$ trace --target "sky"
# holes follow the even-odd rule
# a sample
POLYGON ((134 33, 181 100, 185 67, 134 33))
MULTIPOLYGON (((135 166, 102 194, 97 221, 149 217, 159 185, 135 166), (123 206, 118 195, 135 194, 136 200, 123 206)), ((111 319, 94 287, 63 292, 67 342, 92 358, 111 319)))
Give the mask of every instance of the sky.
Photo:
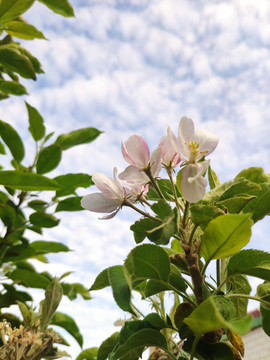
MULTIPOLYGON (((73 148, 65 152, 60 167, 50 173, 50 177, 69 172, 82 172, 90 174, 96 171, 112 176, 112 170, 115 165, 121 172, 127 165, 121 155, 121 142, 136 133, 144 137, 153 152, 169 125, 176 134, 180 117, 185 116, 193 119, 196 127, 206 129, 219 137, 219 145, 211 157, 211 166, 218 174, 222 182, 232 179, 243 169, 252 166, 263 166, 266 172, 270 172, 270 121, 270 84, 269 80, 270 64, 270 4, 268 0, 235 0, 229 1, 199 0, 82 0, 71 2, 75 11, 76 18, 64 18, 49 11, 40 3, 35 4, 25 16, 29 22, 42 31, 49 41, 41 40, 28 41, 23 45, 41 60, 45 74, 38 76, 38 81, 23 80, 30 94, 23 99, 37 108, 44 118, 48 132, 55 131, 56 136, 82 127, 96 127, 104 133, 93 143, 73 148)), ((98 274, 105 267, 122 263, 135 243, 129 227, 138 216, 128 209, 123 209, 114 219, 107 221, 98 220, 99 215, 85 211, 61 214, 61 225, 44 233, 44 239, 65 242, 74 252, 50 256, 51 265, 43 266, 54 274, 60 275, 67 271, 75 271, 68 280, 81 282, 89 288, 98 274)), ((113 325, 114 321, 125 315, 114 304, 110 289, 92 293, 93 299, 87 302, 80 299, 74 302, 64 299, 59 310, 72 315, 76 320, 85 338, 85 347, 98 346, 104 339, 117 330, 113 325)), ((32 158, 34 145, 28 132, 27 112, 22 98, 13 98, 1 102, 0 118, 12 124, 20 133, 26 143, 27 160, 32 158)), ((266 236, 270 228, 269 218, 254 226, 252 238, 248 247, 270 251, 266 236)), ((74 356, 79 353, 79 347, 67 336, 72 346, 70 353, 74 356)), ((80 196, 95 191, 95 187, 80 190, 80 196)), ((39 301, 42 296, 37 290, 34 295, 39 301)), ((42 271, 43 264, 34 263, 42 271)))

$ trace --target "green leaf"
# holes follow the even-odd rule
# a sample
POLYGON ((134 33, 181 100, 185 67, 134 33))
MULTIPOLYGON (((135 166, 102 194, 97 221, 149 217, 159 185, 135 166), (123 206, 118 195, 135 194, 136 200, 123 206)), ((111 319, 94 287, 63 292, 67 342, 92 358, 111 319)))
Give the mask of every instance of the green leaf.
POLYGON ((96 129, 97 128, 93 128, 89 127, 91 128, 86 128, 80 129, 70 132, 71 133, 61 135, 56 139, 55 144, 57 144, 61 146, 62 150, 66 150, 72 147, 77 145, 89 143, 96 139, 101 133, 102 132, 96 129))
POLYGON ((262 219, 265 216, 270 214, 270 183, 262 183, 260 184, 261 190, 257 189, 253 191, 253 195, 257 197, 251 201, 244 207, 243 212, 248 213, 252 213, 252 220, 255 222, 262 219))
POLYGON ((0 80, 0 91, 4 92, 5 93, 14 95, 18 95, 18 96, 27 94, 27 92, 24 86, 19 83, 14 81, 10 81, 0 80))
MULTIPOLYGON (((3 146, 2 142, 0 142, 0 154, 5 155, 6 153, 4 145, 3 146)), ((1 171, 1 167, 0 169, 1 171)))
POLYGON ((37 173, 42 174, 47 173, 53 170, 57 167, 61 160, 62 155, 62 151, 60 147, 60 146, 53 144, 49 146, 42 149, 42 150, 39 154, 36 165, 37 173))
POLYGON ((68 0, 56 0, 58 1, 52 0, 38 0, 45 5, 54 12, 63 16, 68 17, 75 17, 73 9, 68 0))
POLYGON ((82 187, 87 188, 92 185, 94 184, 90 175, 81 173, 74 174, 70 173, 71 174, 62 175, 55 177, 54 180, 58 182, 61 185, 62 189, 57 191, 56 194, 57 197, 73 194, 77 188, 82 187))
POLYGON ((35 212, 29 216, 30 223, 34 225, 34 226, 41 227, 49 228, 57 226, 59 224, 60 220, 55 217, 51 214, 49 214, 42 212, 35 212))
POLYGON ((15 222, 17 214, 16 213, 15 209, 7 204, 4 205, 0 204, 3 206, 0 206, 0 218, 5 226, 12 226, 15 222))
POLYGON ((29 59, 30 62, 35 72, 39 74, 40 73, 44 73, 44 72, 41 67, 41 65, 38 59, 32 55, 29 51, 22 47, 17 43, 11 43, 10 46, 11 47, 15 49, 17 51, 22 55, 29 59))
MULTIPOLYGON (((238 320, 228 320, 223 316, 218 307, 216 303, 217 298, 220 298, 220 296, 211 296, 200 304, 189 316, 184 319, 184 321, 192 330, 197 337, 205 333, 223 328, 227 328, 241 335, 246 333, 250 328, 252 320, 250 316, 245 317, 238 320)), ((223 309, 225 304, 224 301, 225 299, 222 295, 223 301, 223 309)), ((230 306, 228 310, 229 313, 230 306)), ((230 302, 229 300, 226 301, 230 302)))
POLYGON ((0 171, 0 184, 12 188, 19 190, 28 191, 35 191, 56 190, 62 187, 55 181, 39 174, 29 173, 25 173, 17 171, 0 171))
POLYGON ((36 76, 34 67, 33 67, 32 63, 28 57, 20 52, 17 48, 11 45, 3 45, 1 46, 0 47, 0 63, 4 66, 9 70, 13 72, 15 72, 22 76, 22 77, 31 79, 36 80, 36 76))
POLYGON ((27 206, 37 211, 45 211, 48 206, 48 203, 42 200, 33 200, 29 202, 28 202, 27 206))
POLYGON ((35 141, 41 140, 45 135, 45 130, 44 121, 37 109, 36 109, 26 102, 25 102, 28 112, 29 127, 28 129, 30 132, 32 136, 35 141))
POLYGON ((56 279, 55 277, 50 283, 46 289, 45 294, 45 298, 40 304, 41 317, 40 320, 40 327, 42 331, 44 331, 55 313, 55 312, 61 301, 62 297, 63 291, 61 286, 56 279))
POLYGON ((270 310, 262 306, 262 303, 260 306, 260 310, 262 318, 262 326, 265 333, 270 337, 270 310))
POLYGON ((84 350, 77 356, 75 360, 96 360, 97 358, 98 349, 97 347, 93 347, 84 350))
POLYGON ((219 207, 228 213, 240 213, 245 207, 248 203, 256 198, 256 196, 233 196, 235 197, 231 198, 216 202, 216 204, 215 205, 219 207))
POLYGON ((5 24, 5 31, 12 36, 18 37, 18 38, 26 40, 32 40, 37 38, 40 39, 46 39, 43 34, 32 25, 29 24, 21 21, 11 21, 5 24))
POLYGON ((169 327, 167 323, 156 313, 151 313, 144 317, 144 321, 145 321, 151 325, 153 327, 158 330, 160 330, 164 328, 168 328, 169 327))
POLYGON ((108 269, 108 275, 110 284, 112 288, 114 298, 117 304, 122 310, 130 312, 131 314, 135 315, 134 311, 132 310, 131 303, 131 292, 123 271, 123 266, 119 265, 115 266, 113 266, 109 268, 108 269))
MULTIPOLYGON (((226 285, 227 289, 228 294, 242 294, 249 295, 252 289, 246 277, 246 276, 238 274, 239 275, 231 276, 229 280, 226 285)), ((234 304, 236 311, 237 317, 240 317, 246 315, 247 311, 248 299, 238 297, 240 298, 232 298, 230 299, 233 304, 234 304)))
POLYGON ((270 282, 264 282, 264 283, 259 285, 257 288, 257 292, 256 296, 260 298, 261 300, 262 301, 266 301, 264 302, 262 303, 262 307, 267 308, 265 309, 270 310, 270 282), (265 302, 268 302, 268 304, 266 303, 265 302))
POLYGON ((81 201, 82 197, 78 196, 74 196, 65 199, 59 202, 56 208, 55 212, 64 211, 79 211, 84 209, 81 206, 81 201))
POLYGON ((89 290, 91 291, 94 290, 99 290, 104 288, 110 286, 109 277, 109 268, 106 268, 97 276, 93 284, 89 290))
POLYGON ((229 276, 237 274, 241 274, 253 276, 269 281, 270 281, 270 254, 259 250, 247 249, 249 250, 242 250, 237 254, 230 258, 227 267, 227 275, 229 276))
POLYGON ((3 286, 6 291, 4 294, 2 291, 0 298, 0 307, 3 308, 9 307, 9 306, 17 303, 17 301, 25 302, 27 301, 31 301, 33 300, 31 296, 27 292, 17 291, 14 286, 7 284, 3 284, 3 286))
MULTIPOLYGON (((194 355, 199 359, 202 360, 236 360, 232 351, 228 344, 224 343, 221 342, 212 344, 207 341, 199 340, 199 341, 196 347, 196 351, 194 355)), ((190 354, 192 347, 192 343, 194 338, 190 338, 185 341, 183 348, 183 350, 189 352, 190 354)))
POLYGON ((225 258, 233 255, 236 253, 249 242, 251 235, 251 227, 253 223, 251 219, 249 214, 241 215, 232 214, 230 215, 223 215, 216 218, 211 221, 206 228, 202 237, 201 242, 200 253, 204 258, 207 263, 208 263, 213 259, 225 258))
POLYGON ((217 175, 212 169, 209 165, 208 172, 208 177, 209 185, 211 190, 215 188, 221 184, 219 179, 217 175))
POLYGON ((224 215, 224 211, 221 210, 221 209, 214 205, 194 204, 195 205, 191 205, 190 209, 191 213, 191 218, 194 224, 199 225, 206 224, 208 223, 215 218, 221 215, 224 215))
POLYGON ((29 287, 37 288, 46 289, 49 283, 49 281, 45 276, 29 270, 18 268, 11 272, 8 277, 13 280, 17 282, 22 283, 24 286, 29 287))
POLYGON ((160 222, 157 220, 155 220, 147 218, 142 218, 134 223, 134 224, 130 226, 130 231, 131 229, 134 233, 134 237, 135 241, 137 244, 142 242, 146 237, 147 235, 146 231, 152 230, 153 229, 160 225, 160 222))
POLYGON ((67 252, 71 250, 64 244, 59 242, 49 241, 35 241, 30 244, 30 247, 35 250, 36 254, 56 253, 61 252, 67 252))
POLYGON ((268 182, 270 181, 270 174, 268 174, 264 173, 264 169, 261 167, 251 167, 241 171, 236 177, 236 178, 240 178, 242 177, 252 182, 259 184, 263 183, 268 182))
POLYGON ((106 360, 108 356, 114 348, 117 343, 119 332, 114 332, 110 337, 103 341, 98 350, 97 356, 97 360, 106 360))
POLYGON ((32 317, 32 313, 31 312, 23 302, 17 301, 17 303, 19 307, 22 317, 23 315, 24 324, 26 327, 31 326, 32 317))
POLYGON ((166 282, 168 279, 170 271, 170 261, 168 256, 162 248, 155 245, 147 244, 146 244, 135 247, 129 254, 124 264, 124 271, 128 282, 131 288, 132 284, 138 281, 142 281, 148 279, 156 280, 160 280, 166 282))
POLYGON ((5 122, 0 120, 0 135, 5 143, 8 147, 15 160, 19 162, 21 162, 24 157, 24 146, 22 141, 19 135, 13 127, 9 124, 5 122))
POLYGON ((17 0, 1 0, 0 5, 0 23, 5 23, 18 17, 27 11, 33 4, 35 0, 23 0, 25 1, 17 0))
POLYGON ((83 337, 76 323, 73 318, 63 313, 59 312, 55 312, 51 320, 50 321, 50 325, 56 325, 61 327, 67 331, 78 343, 82 348, 83 344, 83 337))
POLYGON ((146 328, 147 329, 142 329, 130 336, 123 345, 120 345, 112 355, 112 359, 118 359, 122 357, 127 356, 133 351, 140 349, 147 346, 147 347, 154 346, 162 349, 166 351, 167 349, 167 342, 165 337, 158 331, 154 329, 146 328))
MULTIPOLYGON (((159 179, 158 181, 158 185, 160 189, 166 200, 170 201, 170 200, 174 199, 174 195, 172 185, 169 179, 159 179)), ((147 198, 148 200, 152 200, 159 201, 160 199, 160 197, 152 187, 150 187, 148 192, 147 194, 147 198)), ((177 188, 176 187, 177 196, 180 197, 181 195, 177 188)))

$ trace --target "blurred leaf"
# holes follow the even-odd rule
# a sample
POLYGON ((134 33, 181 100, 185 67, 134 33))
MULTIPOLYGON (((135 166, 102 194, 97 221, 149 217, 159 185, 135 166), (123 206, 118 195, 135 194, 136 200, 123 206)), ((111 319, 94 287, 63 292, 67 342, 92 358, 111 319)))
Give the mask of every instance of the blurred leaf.
POLYGON ((17 82, 11 81, 0 80, 0 91, 2 91, 5 93, 15 95, 23 95, 27 94, 27 92, 24 86, 17 82))
POLYGON ((31 295, 26 292, 21 291, 17 291, 13 285, 5 284, 3 284, 4 287, 6 291, 6 293, 3 293, 2 291, 0 298, 0 307, 3 308, 9 307, 9 306, 17 303, 17 301, 25 302, 28 301, 32 301, 32 299, 31 295))
MULTIPOLYGON (((196 347, 196 351, 194 355, 196 356, 196 359, 205 360, 240 360, 240 358, 234 357, 233 351, 232 350, 228 344, 223 342, 215 343, 213 344, 207 341, 199 340, 196 347)), ((187 352, 191 353, 192 346, 194 338, 195 337, 189 337, 185 342, 183 346, 183 350, 187 352)))
POLYGON ((36 38, 41 39, 46 39, 43 34, 32 25, 29 24, 25 22, 19 21, 11 21, 5 24, 5 31, 12 36, 18 37, 18 38, 26 40, 32 40, 36 38))
POLYGON ((75 360, 96 360, 97 358, 98 349, 97 347, 93 347, 84 350, 77 356, 75 360))
POLYGON ((217 175, 212 169, 209 165, 208 170, 208 177, 209 185, 211 190, 215 188, 221 184, 219 179, 217 175))
POLYGON ((33 250, 34 249, 37 254, 55 253, 62 252, 67 252, 71 250, 64 244, 59 242, 49 241, 35 241, 30 244, 30 246, 33 250))
POLYGON ((241 215, 232 214, 230 215, 223 215, 216 218, 211 221, 206 228, 203 235, 201 240, 200 253, 204 258, 207 263, 212 259, 216 259, 223 258, 231 256, 235 254, 249 242, 251 235, 251 227, 253 223, 251 219, 249 214, 241 215))
POLYGON ((267 182, 270 182, 270 174, 268 174, 264 173, 264 169, 261 167, 251 167, 241 171, 236 177, 236 178, 240 178, 242 177, 252 182, 259 184, 267 182))
POLYGON ((103 341, 98 350, 97 356, 97 360, 106 360, 108 356, 114 348, 117 343, 119 332, 114 332, 110 337, 103 341))
POLYGON ((17 43, 12 43, 10 46, 17 50, 19 53, 29 59, 30 63, 31 63, 33 68, 35 72, 39 74, 44 72, 42 69, 41 65, 38 59, 32 55, 29 51, 22 47, 17 43))
POLYGON ((5 226, 11 226, 15 221, 16 217, 16 213, 15 209, 7 204, 3 205, 5 206, 0 206, 0 218, 5 226))
POLYGON ((46 289, 49 283, 49 280, 44 276, 38 273, 23 269, 15 269, 15 270, 11 272, 8 276, 8 277, 16 282, 20 283, 25 286, 28 287, 46 289))
POLYGON ((49 146, 44 148, 43 148, 39 154, 36 165, 37 173, 42 174, 47 173, 53 170, 57 167, 61 160, 62 152, 60 146, 53 144, 49 146))
POLYGON ((237 274, 241 274, 253 276, 269 281, 270 281, 270 254, 259 250, 247 249, 249 250, 242 250, 237 254, 230 258, 227 267, 227 275, 229 276, 237 274))
POLYGON ((62 175, 55 177, 54 180, 58 182, 61 185, 62 189, 57 191, 56 194, 57 197, 73 194, 77 188, 82 187, 87 188, 92 185, 94 184, 90 175, 81 173, 74 174, 70 173, 71 174, 62 175))
POLYGON ((0 23, 2 24, 14 19, 18 17, 24 13, 32 6, 35 1, 36 0, 22 0, 24 1, 18 0, 1 0, 0 5, 0 23))
MULTIPOLYGON (((174 195, 172 185, 169 179, 159 179, 158 182, 159 187, 164 196, 166 200, 170 201, 170 200, 174 199, 174 195)), ((147 194, 147 199, 150 200, 154 200, 159 201, 160 199, 160 197, 152 187, 149 187, 149 191, 147 194)), ((177 196, 180 197, 181 195, 177 188, 176 187, 177 196)))
MULTIPOLYGON (((0 142, 0 154, 5 155, 6 153, 5 148, 2 142, 0 142)), ((0 169, 1 171, 1 167, 0 169)))
POLYGON ((22 77, 27 78, 34 80, 36 80, 36 76, 34 67, 33 67, 32 63, 28 57, 20 52, 17 48, 12 45, 4 45, 0 46, 0 64, 1 64, 7 68, 7 69, 17 73, 22 76, 22 77))
POLYGON ((28 202, 27 206, 37 211, 45 211, 48 205, 48 203, 42 200, 36 199, 38 200, 33 200, 29 202, 28 202))
POLYGON ((56 0, 58 1, 52 0, 38 0, 45 5, 50 9, 56 13, 66 17, 71 17, 75 16, 74 13, 73 9, 68 0, 56 0))
POLYGON ((40 325, 41 331, 44 331, 55 313, 56 310, 59 305, 62 298, 63 291, 61 286, 55 278, 50 283, 46 289, 45 294, 45 299, 41 302, 40 307, 41 312, 40 325))
POLYGON ((57 226, 59 223, 61 221, 51 214, 49 214, 42 212, 35 212, 29 216, 30 223, 34 225, 34 226, 41 227, 49 228, 57 226))
POLYGON ((67 134, 60 135, 55 142, 55 144, 57 144, 61 146, 62 150, 66 150, 72 147, 77 145, 89 143, 96 139, 101 133, 102 132, 94 128, 82 128, 84 129, 79 129, 71 132, 67 134))
POLYGON ((262 307, 263 307, 268 310, 270 310, 270 282, 265 282, 262 284, 258 285, 257 289, 257 293, 256 296, 260 298, 262 300, 268 302, 268 304, 264 303, 262 303, 262 307))
POLYGON ((50 325, 56 325, 61 327, 67 331, 78 343, 82 348, 83 345, 83 337, 79 330, 79 329, 76 323, 73 318, 63 313, 59 312, 55 312, 51 320, 50 321, 50 325))
POLYGON ((216 296, 211 296, 200 304, 189 316, 184 319, 184 321, 192 330, 196 336, 200 336, 200 335, 208 332, 217 330, 221 328, 227 328, 233 331, 238 334, 242 335, 249 331, 251 324, 252 320, 253 319, 249 316, 244 317, 237 320, 231 320, 224 317, 224 310, 227 310, 225 314, 230 314, 231 305, 229 305, 230 301, 222 296, 216 296), (222 307, 218 308, 216 301, 222 298, 222 307), (228 303, 229 307, 226 309, 226 302, 228 303), (223 310, 223 314, 222 314, 220 310, 223 310))
POLYGON ((261 303, 260 308, 260 310, 262 318, 262 326, 265 333, 270 337, 270 310, 263 307, 261 303))
POLYGON ((32 317, 32 313, 31 312, 23 302, 17 301, 17 303, 19 307, 21 314, 23 318, 24 324, 26 327, 31 326, 32 317))
POLYGON ((260 185, 261 189, 257 189, 252 192, 252 193, 257 197, 251 201, 244 207, 243 212, 248 213, 252 213, 252 220, 255 222, 262 219, 265 216, 270 214, 270 183, 261 183, 260 185))
MULTIPOLYGON (((243 275, 237 274, 239 275, 232 276, 229 280, 226 285, 227 287, 227 292, 231 294, 242 294, 249 295, 251 291, 252 290, 247 278, 243 275)), ((236 309, 236 313, 238 317, 240 317, 246 315, 247 311, 248 299, 238 297, 240 298, 232 298, 230 299, 234 305, 236 309)))
POLYGON ((65 199, 59 202, 56 208, 55 212, 66 211, 79 211, 84 209, 81 206, 81 201, 82 197, 77 196, 73 196, 65 199))
POLYGON ((12 188, 19 190, 28 191, 33 191, 56 190, 62 187, 56 182, 52 179, 50 179, 39 174, 29 173, 25 173, 17 171, 0 171, 0 184, 12 188))
POLYGON ((131 292, 123 271, 123 266, 119 265, 115 266, 113 266, 109 268, 108 269, 108 275, 110 284, 112 288, 113 294, 114 299, 119 307, 124 311, 127 311, 134 315, 136 315, 135 314, 131 306, 131 292))
POLYGON ((8 147, 15 160, 19 162, 24 158, 24 146, 22 141, 19 135, 13 127, 9 124, 5 122, 0 120, 0 135, 5 143, 8 147))
POLYGON ((35 141, 41 140, 44 136, 45 134, 45 130, 44 121, 37 109, 36 109, 26 102, 25 103, 27 107, 28 113, 29 128, 28 129, 30 132, 32 136, 35 141))

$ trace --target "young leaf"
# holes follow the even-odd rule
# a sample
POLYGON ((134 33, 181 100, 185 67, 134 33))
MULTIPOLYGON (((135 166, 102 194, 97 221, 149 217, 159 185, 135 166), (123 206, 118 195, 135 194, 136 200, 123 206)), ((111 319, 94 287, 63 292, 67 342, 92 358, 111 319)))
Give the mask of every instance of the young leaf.
POLYGON ((79 129, 71 132, 67 134, 60 135, 55 142, 55 144, 57 144, 61 146, 62 150, 66 150, 72 147, 77 145, 89 143, 96 139, 101 133, 102 132, 94 128, 82 128, 84 129, 79 129))
POLYGON ((124 271, 131 288, 133 283, 147 279, 160 280, 167 283, 170 271, 170 261, 168 256, 162 248, 155 245, 147 244, 146 244, 135 247, 129 254, 124 264, 124 271))
POLYGON ((15 72, 22 76, 22 77, 31 79, 36 80, 36 76, 34 67, 33 67, 32 63, 28 57, 20 52, 17 48, 11 45, 2 45, 0 48, 0 63, 4 66, 9 70, 13 72, 15 72))
POLYGON ((25 88, 22 84, 19 83, 14 81, 10 81, 0 80, 0 91, 1 91, 8 94, 16 95, 18 96, 27 94, 27 92, 25 88))
POLYGON ((208 177, 209 185, 211 190, 215 188, 221 184, 219 179, 217 175, 212 169, 209 165, 208 172, 208 177))
POLYGON ((42 149, 42 150, 39 154, 36 165, 37 173, 42 174, 47 173, 55 169, 61 161, 62 153, 60 146, 53 144, 49 146, 42 149))
POLYGON ((132 310, 131 303, 131 292, 123 271, 123 266, 119 265, 117 266, 113 266, 109 268, 108 269, 108 275, 110 284, 112 288, 114 298, 117 304, 122 310, 130 312, 131 314, 135 315, 134 311, 132 310))
POLYGON ((61 301, 62 297, 63 291, 61 286, 55 278, 50 283, 46 289, 45 294, 45 299, 41 302, 40 307, 41 314, 40 323, 41 330, 44 331, 49 323, 61 301))
POLYGON ((0 120, 0 135, 5 143, 8 147, 11 153, 16 161, 20 162, 23 160, 24 156, 24 146, 22 141, 19 135, 13 127, 9 124, 5 122, 0 120))
POLYGON ((252 213, 252 220, 255 222, 262 219, 265 216, 270 214, 270 184, 269 182, 267 183, 261 183, 260 185, 261 189, 257 189, 253 191, 253 195, 256 197, 251 201, 244 207, 243 212, 248 213, 252 213))
POLYGON ((73 318, 63 313, 59 312, 55 312, 51 320, 50 321, 50 325, 56 325, 61 327, 67 331, 78 343, 82 348, 83 344, 83 337, 76 323, 73 318))
POLYGON ((38 111, 36 109, 26 102, 25 102, 28 112, 29 127, 28 129, 30 132, 32 136, 35 141, 41 140, 45 135, 45 127, 43 123, 44 121, 42 117, 38 111))
POLYGON ((25 1, 17 0, 2 0, 0 3, 0 23, 3 24, 18 17, 24 13, 32 6, 35 1, 36 0, 23 0, 25 1))
POLYGON ((117 343, 119 332, 114 332, 110 337, 103 341, 98 350, 97 356, 97 360, 106 360, 108 356, 112 351, 117 343))
POLYGON ((93 347, 84 350, 77 356, 75 360, 96 360, 97 358, 98 349, 97 347, 93 347))
POLYGON ((30 223, 34 225, 34 226, 41 227, 49 228, 57 226, 59 224, 60 220, 55 217, 51 214, 49 214, 42 212, 35 212, 29 216, 30 223))
POLYGON ((241 215, 232 214, 230 215, 223 215, 216 218, 211 221, 206 228, 202 237, 200 251, 206 262, 209 263, 211 259, 216 259, 228 257, 233 255, 236 253, 249 242, 251 235, 251 227, 253 223, 251 219, 249 214, 241 215))
POLYGON ((252 182, 259 184, 267 182, 270 182, 270 174, 268 174, 264 173, 264 169, 260 167, 251 167, 241 171, 236 177, 236 178, 240 178, 242 177, 252 182))
POLYGON ((269 281, 270 281, 270 254, 259 250, 247 249, 249 250, 242 250, 237 254, 230 258, 227 267, 227 275, 229 276, 237 274, 241 274, 253 276, 269 281))
POLYGON ((71 17, 75 16, 74 13, 73 9, 68 0, 57 0, 59 1, 51 0, 38 0, 45 5, 54 12, 63 16, 67 17, 71 17))
POLYGON ((55 181, 39 174, 29 173, 25 173, 17 171, 0 171, 0 184, 8 187, 14 189, 26 191, 35 191, 56 190, 62 187, 55 181))
POLYGON ((221 309, 217 307, 216 300, 221 296, 211 296, 200 304, 189 316, 184 319, 184 321, 192 330, 196 336, 200 336, 200 335, 208 332, 217 330, 221 328, 228 328, 236 333, 241 335, 246 333, 250 328, 252 320, 251 316, 244 317, 238 320, 232 320, 226 319, 223 315, 220 310, 226 310, 229 314, 230 310, 230 306, 226 309, 226 304, 224 300, 230 301, 223 297, 223 303, 221 309))
POLYGON ((32 25, 29 24, 21 21, 9 21, 9 22, 5 24, 5 31, 12 36, 18 37, 18 38, 26 40, 32 40, 36 38, 41 39, 46 39, 43 34, 32 25))
POLYGON ((79 211, 84 210, 81 206, 81 201, 82 197, 78 196, 74 196, 65 199, 59 202, 56 208, 55 212, 66 211, 79 211))

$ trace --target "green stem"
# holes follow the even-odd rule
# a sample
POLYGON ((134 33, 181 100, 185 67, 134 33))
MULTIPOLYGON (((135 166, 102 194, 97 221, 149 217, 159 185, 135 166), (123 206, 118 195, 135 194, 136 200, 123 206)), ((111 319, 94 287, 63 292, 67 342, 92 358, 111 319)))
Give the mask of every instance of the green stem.
POLYGON ((180 210, 181 210, 177 195, 175 184, 172 177, 172 169, 166 167, 166 170, 170 180, 172 186, 174 197, 174 201, 175 199, 176 206, 181 217, 181 213, 180 210))
POLYGON ((265 304, 269 306, 269 302, 260 298, 257 298, 259 297, 243 294, 229 294, 227 295, 226 296, 226 297, 231 298, 244 298, 258 301, 265 304))
POLYGON ((130 207, 142 215, 151 219, 154 220, 161 222, 163 221, 158 218, 153 216, 148 213, 147 213, 142 210, 138 208, 126 199, 125 200, 123 204, 124 205, 125 205, 130 207))
POLYGON ((187 219, 189 210, 189 203, 187 200, 186 203, 184 211, 183 219, 182 224, 184 229, 186 226, 187 219))
POLYGON ((223 280, 221 282, 217 288, 213 293, 213 295, 217 294, 220 290, 221 291, 224 286, 229 279, 229 277, 228 277, 223 280))
POLYGON ((195 337, 195 338, 192 345, 191 354, 190 360, 193 360, 195 355, 197 345, 200 338, 200 336, 199 336, 195 337))
POLYGON ((189 238, 189 244, 190 248, 192 245, 192 241, 195 233, 198 227, 198 225, 195 225, 193 228, 189 238))
POLYGON ((220 284, 220 279, 221 281, 220 275, 221 277, 220 270, 220 259, 217 259, 216 262, 216 278, 217 286, 221 285, 220 284))
POLYGON ((156 180, 157 179, 154 179, 152 175, 151 170, 150 168, 146 169, 144 171, 149 178, 150 180, 152 185, 157 192, 160 198, 167 202, 167 201, 161 191, 156 180))

